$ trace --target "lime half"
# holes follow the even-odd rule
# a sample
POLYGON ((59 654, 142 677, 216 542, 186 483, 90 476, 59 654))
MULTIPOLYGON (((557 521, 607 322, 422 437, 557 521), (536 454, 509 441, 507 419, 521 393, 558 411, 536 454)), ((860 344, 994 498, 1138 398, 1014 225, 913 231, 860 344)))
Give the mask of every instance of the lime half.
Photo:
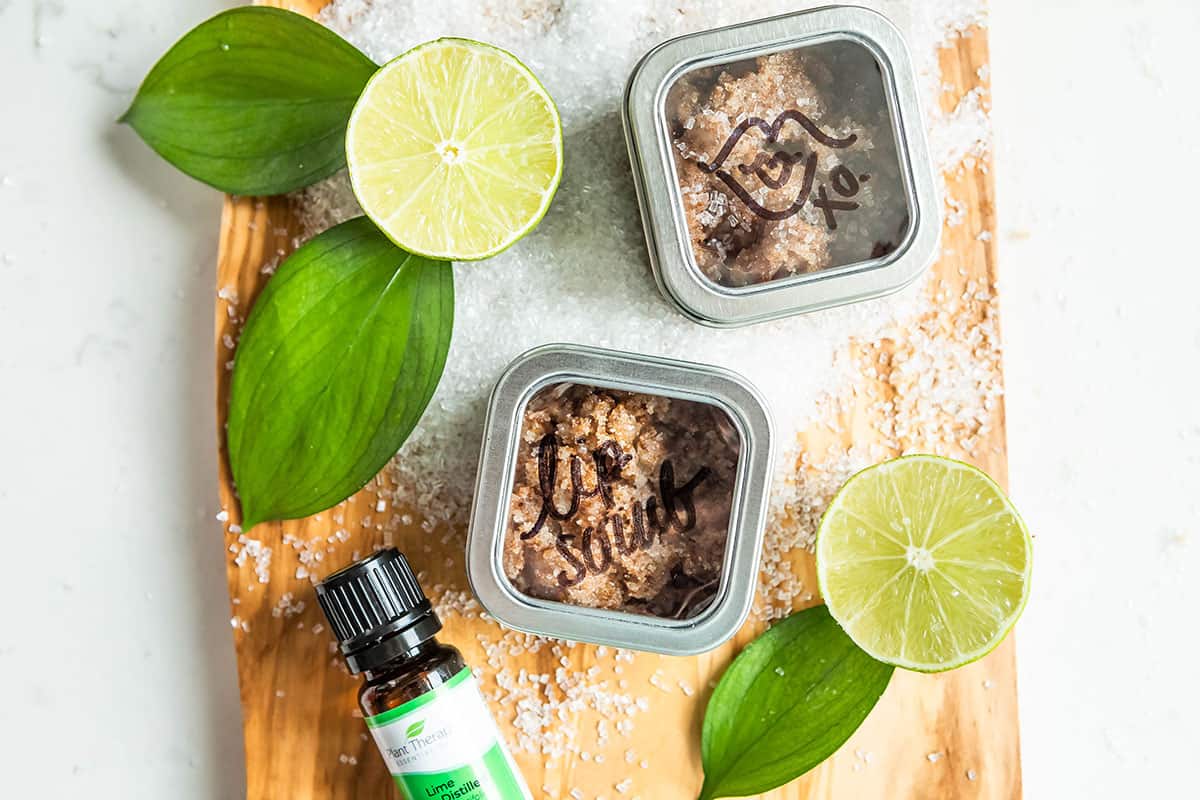
POLYGON ((512 55, 493 46, 465 39, 444 38, 421 45, 390 61, 371 78, 351 113, 346 138, 347 163, 354 192, 368 217, 401 248, 427 257, 446 260, 474 260, 496 255, 533 229, 546 213, 562 174, 562 124, 553 100, 531 72, 512 55))
POLYGON ((900 458, 865 469, 852 477, 838 492, 821 520, 815 548, 819 588, 833 616, 861 648, 878 660, 925 673, 948 670, 976 660, 996 648, 1020 615, 1028 597, 1032 549, 1027 529, 1005 494, 991 478, 971 465, 935 456, 919 455, 900 458))

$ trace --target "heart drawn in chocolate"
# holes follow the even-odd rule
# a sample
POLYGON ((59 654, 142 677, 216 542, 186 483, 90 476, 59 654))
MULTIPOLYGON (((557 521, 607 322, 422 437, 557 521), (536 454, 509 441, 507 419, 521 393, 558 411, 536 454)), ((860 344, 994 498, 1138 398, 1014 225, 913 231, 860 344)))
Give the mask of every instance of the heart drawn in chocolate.
POLYGON ((722 168, 742 137, 753 127, 764 133, 766 144, 775 144, 785 123, 789 121, 795 122, 819 143, 832 148, 847 148, 857 140, 857 135, 853 133, 844 138, 838 138, 826 133, 812 120, 799 110, 790 109, 782 112, 770 124, 758 117, 748 117, 736 125, 712 163, 698 162, 697 166, 703 171, 718 176, 754 214, 769 220, 781 220, 796 215, 807 201, 813 185, 817 163, 817 154, 811 151, 805 159, 801 152, 789 153, 783 150, 772 153, 764 151, 758 153, 750 164, 739 164, 737 170, 744 175, 754 175, 765 185, 773 189, 780 189, 792 179, 795 165, 803 161, 803 180, 797 196, 787 208, 780 210, 769 209, 761 205, 730 171, 722 168), (779 170, 773 176, 769 170, 779 170))

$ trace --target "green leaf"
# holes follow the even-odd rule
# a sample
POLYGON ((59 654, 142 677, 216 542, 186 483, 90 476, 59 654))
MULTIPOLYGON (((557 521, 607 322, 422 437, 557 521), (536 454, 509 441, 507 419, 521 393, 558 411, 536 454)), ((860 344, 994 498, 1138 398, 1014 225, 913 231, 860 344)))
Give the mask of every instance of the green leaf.
POLYGON ((304 245, 282 264, 253 307, 236 352, 227 430, 230 463, 242 504, 244 529, 264 520, 304 517, 337 504, 367 483, 399 449, 423 413, 442 373, 451 336, 453 313, 452 266, 401 251, 363 216, 329 230, 304 245))
POLYGON ((832 755, 858 728, 885 690, 894 668, 874 660, 854 644, 822 605, 794 614, 774 626, 748 646, 727 669, 708 703, 702 729, 702 758, 705 774, 700 800, 762 793, 791 781, 832 755))
POLYGON ((424 720, 420 720, 410 724, 406 730, 406 738, 411 739, 421 734, 424 728, 424 720))
POLYGON ((306 186, 345 166, 344 135, 352 107, 377 66, 369 58, 328 29, 297 13, 269 7, 243 7, 220 13, 186 34, 153 67, 121 121, 129 123, 152 148, 180 170, 223 191, 238 194, 278 194, 306 186))

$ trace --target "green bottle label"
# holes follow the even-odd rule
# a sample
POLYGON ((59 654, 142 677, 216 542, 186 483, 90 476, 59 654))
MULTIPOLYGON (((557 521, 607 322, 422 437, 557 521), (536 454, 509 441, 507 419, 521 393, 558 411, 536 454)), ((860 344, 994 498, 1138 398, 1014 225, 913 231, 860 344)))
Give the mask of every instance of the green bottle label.
POLYGON ((530 795, 511 757, 504 746, 473 676, 468 668, 464 668, 446 683, 404 705, 365 719, 404 800, 532 800, 530 795))

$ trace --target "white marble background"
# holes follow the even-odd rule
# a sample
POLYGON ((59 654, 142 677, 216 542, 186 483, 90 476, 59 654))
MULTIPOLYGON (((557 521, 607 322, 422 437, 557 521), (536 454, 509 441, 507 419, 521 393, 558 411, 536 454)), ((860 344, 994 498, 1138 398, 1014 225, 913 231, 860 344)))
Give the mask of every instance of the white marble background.
MULTIPOLYGON (((211 328, 219 197, 161 162, 129 132, 113 124, 148 66, 182 31, 230 3, 217 0, 0 0, 0 404, 0 563, 3 573, 0 642, 0 768, 6 797, 236 798, 243 794, 239 716, 216 505, 211 328)), ((1188 0, 996 0, 991 26, 1012 493, 1037 536, 1034 595, 1018 631, 1025 778, 1028 798, 1177 797, 1195 789, 1194 748, 1200 740, 1200 694, 1195 680, 1200 604, 1200 264, 1197 249, 1200 119, 1195 63, 1200 7, 1188 0)))

